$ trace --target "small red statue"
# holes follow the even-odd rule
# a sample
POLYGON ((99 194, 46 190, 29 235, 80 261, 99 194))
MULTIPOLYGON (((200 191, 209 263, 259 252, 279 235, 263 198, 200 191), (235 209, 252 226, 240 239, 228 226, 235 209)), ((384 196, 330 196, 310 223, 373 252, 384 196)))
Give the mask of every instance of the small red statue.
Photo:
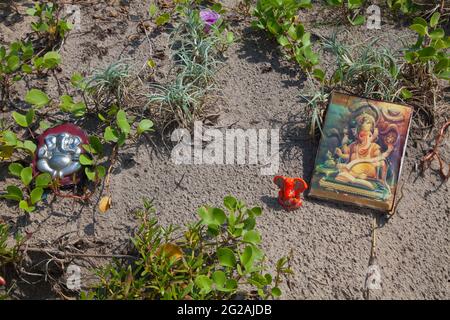
POLYGON ((280 189, 278 196, 278 201, 281 206, 287 211, 294 210, 298 208, 302 205, 302 200, 300 196, 308 187, 307 183, 301 178, 292 178, 281 176, 276 176, 273 181, 280 189))

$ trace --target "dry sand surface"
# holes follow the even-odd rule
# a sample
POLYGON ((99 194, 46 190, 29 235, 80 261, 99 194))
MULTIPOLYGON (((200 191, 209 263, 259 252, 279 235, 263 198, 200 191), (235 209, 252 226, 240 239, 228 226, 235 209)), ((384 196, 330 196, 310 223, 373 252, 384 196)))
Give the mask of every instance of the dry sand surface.
MULTIPOLYGON (((259 167, 252 165, 175 165, 170 158, 170 151, 153 136, 154 144, 146 140, 121 150, 111 180, 113 207, 105 214, 98 213, 96 203, 83 205, 67 200, 58 200, 40 208, 27 219, 19 214, 15 205, 0 201, 0 219, 18 224, 16 230, 32 232, 30 243, 34 246, 56 246, 74 242, 84 252, 106 253, 126 251, 137 223, 132 212, 141 205, 143 197, 153 199, 161 224, 191 222, 196 216, 196 209, 203 204, 220 205, 224 196, 231 194, 253 206, 262 206, 264 212, 258 223, 263 236, 263 246, 272 265, 280 257, 293 252, 293 274, 289 284, 283 283, 284 299, 363 299, 365 278, 370 256, 372 219, 376 213, 370 210, 306 198, 303 208, 293 212, 284 212, 276 202, 277 189, 270 176, 261 175, 259 167)), ((280 129, 280 159, 279 174, 310 179, 317 143, 308 138, 308 118, 300 94, 312 95, 294 64, 285 61, 272 41, 249 27, 249 20, 232 23, 237 40, 227 52, 227 58, 217 77, 221 95, 215 106, 222 112, 215 126, 222 128, 276 128, 280 129)), ((415 169, 420 158, 429 147, 432 140, 431 136, 424 142, 409 142, 401 182, 404 194, 395 216, 387 222, 383 217, 379 219, 380 227, 377 231, 377 255, 382 274, 382 290, 373 292, 372 297, 387 299, 449 299, 449 183, 443 183, 437 174, 430 170, 423 178, 415 169)), ((91 6, 82 6, 82 29, 71 32, 62 49, 62 71, 58 74, 62 87, 68 86, 71 74, 76 71, 91 71, 123 58, 130 58, 136 70, 140 69, 155 50, 163 48, 166 55, 154 60, 158 63, 157 81, 163 79, 170 60, 166 32, 151 34, 152 47, 142 33, 137 33, 137 23, 147 15, 148 1, 121 1, 107 1, 92 2, 91 6), (106 19, 93 19, 95 15, 106 19)), ((402 47, 399 39, 414 36, 404 27, 384 20, 381 30, 368 30, 364 27, 336 26, 350 31, 339 35, 346 44, 364 42, 373 37, 380 37, 379 44, 394 49, 402 47)), ((29 18, 19 19, 13 13, 1 16, 0 42, 7 42, 27 33, 29 18)), ((37 286, 20 285, 15 294, 16 298, 54 298, 49 285, 41 283, 37 286)), ((329 35, 334 26, 311 27, 321 14, 316 12, 303 15, 314 34, 329 35)), ((51 78, 36 83, 54 97, 58 94, 55 79, 51 78)), ((0 190, 8 182, 7 169, 3 164, 0 176, 0 190)), ((93 266, 84 261, 74 261, 84 267, 83 276, 88 278, 88 270, 93 266)), ((333 62, 325 55, 324 68, 333 68, 333 62)), ((447 157, 450 151, 448 141, 445 147, 447 157)), ((19 96, 26 89, 18 87, 19 96)), ((106 262, 94 260, 95 265, 106 262)))

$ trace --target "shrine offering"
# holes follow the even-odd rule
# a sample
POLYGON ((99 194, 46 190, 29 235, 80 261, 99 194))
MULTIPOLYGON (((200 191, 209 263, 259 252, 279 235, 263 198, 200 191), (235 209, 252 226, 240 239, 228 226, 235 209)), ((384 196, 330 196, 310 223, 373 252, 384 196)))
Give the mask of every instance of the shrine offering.
POLYGON ((34 171, 45 172, 50 174, 54 180, 58 180, 61 185, 70 185, 78 182, 77 174, 82 167, 79 161, 80 155, 85 152, 81 145, 89 143, 87 135, 78 127, 72 124, 68 123, 46 130, 38 139, 38 149, 33 164, 34 171))
POLYGON ((392 210, 406 146, 412 113, 412 109, 406 106, 385 102, 370 100, 338 93, 334 93, 329 104, 322 131, 322 136, 316 158, 309 196, 327 199, 341 201, 385 211, 392 210))

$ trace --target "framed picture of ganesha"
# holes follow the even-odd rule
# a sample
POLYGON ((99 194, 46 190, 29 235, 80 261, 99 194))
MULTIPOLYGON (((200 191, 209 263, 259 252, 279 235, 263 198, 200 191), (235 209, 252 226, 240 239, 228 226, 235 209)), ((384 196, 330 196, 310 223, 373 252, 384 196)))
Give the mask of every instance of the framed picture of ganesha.
POLYGON ((311 183, 310 196, 324 199, 347 202, 388 212, 392 210, 406 146, 412 114, 412 108, 405 106, 386 102, 370 100, 334 92, 330 101, 322 130, 322 136, 317 154, 311 183))

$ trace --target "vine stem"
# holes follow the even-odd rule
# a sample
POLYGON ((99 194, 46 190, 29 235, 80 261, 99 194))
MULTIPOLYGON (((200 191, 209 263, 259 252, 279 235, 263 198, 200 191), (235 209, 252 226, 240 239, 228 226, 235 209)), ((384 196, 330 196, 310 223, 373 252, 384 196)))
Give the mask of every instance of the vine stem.
POLYGON ((106 193, 109 197, 110 191, 110 178, 112 170, 112 169, 117 158, 118 148, 118 144, 116 143, 113 149, 110 162, 111 162, 106 175, 105 182, 106 193))
POLYGON ((440 131, 435 140, 435 144, 432 150, 423 157, 421 161, 422 168, 422 172, 423 172, 430 167, 432 161, 435 159, 438 161, 440 167, 439 172, 444 180, 448 180, 450 177, 450 163, 447 164, 449 172, 445 173, 444 168, 445 166, 444 161, 441 157, 439 152, 439 148, 445 135, 446 131, 450 125, 450 121, 447 121, 443 126, 440 131))
POLYGON ((45 253, 59 256, 64 258, 69 257, 79 257, 102 258, 107 258, 128 259, 132 259, 136 260, 138 258, 137 257, 129 255, 115 254, 94 254, 74 253, 66 252, 58 250, 33 247, 27 247, 25 248, 20 248, 19 250, 23 252, 45 253))

